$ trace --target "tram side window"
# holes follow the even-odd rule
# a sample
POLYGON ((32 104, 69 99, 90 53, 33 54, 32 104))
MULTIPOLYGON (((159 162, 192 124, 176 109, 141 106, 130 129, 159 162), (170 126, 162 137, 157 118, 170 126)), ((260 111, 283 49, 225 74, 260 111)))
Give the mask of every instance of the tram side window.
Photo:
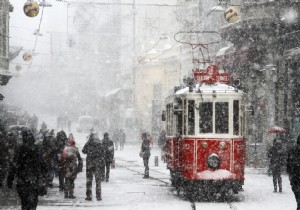
POLYGON ((193 100, 189 100, 188 103, 188 135, 195 135, 195 110, 194 112, 195 101, 193 100))
POLYGON ((229 122, 228 124, 229 118, 229 109, 228 102, 216 102, 215 105, 215 132, 221 134, 228 133, 229 131, 229 122))
POLYGON ((167 104, 167 122, 166 120, 167 126, 166 124, 167 128, 167 135, 171 135, 171 104, 167 104))
POLYGON ((199 104, 199 113, 200 117, 199 122, 199 128, 200 133, 212 133, 213 131, 213 103, 211 102, 204 102, 199 104))
POLYGON ((182 134, 183 122, 183 113, 181 110, 181 112, 177 114, 177 125, 176 123, 177 129, 177 134, 181 134, 180 135, 182 134))
POLYGON ((238 100, 234 100, 233 103, 233 134, 235 135, 239 135, 239 102, 238 100))

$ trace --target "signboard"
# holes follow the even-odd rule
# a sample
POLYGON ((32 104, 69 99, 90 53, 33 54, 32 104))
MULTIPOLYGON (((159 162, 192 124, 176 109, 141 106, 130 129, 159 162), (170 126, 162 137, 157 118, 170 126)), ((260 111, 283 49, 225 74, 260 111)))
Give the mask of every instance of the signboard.
POLYGON ((193 72, 195 80, 201 83, 213 84, 214 83, 223 83, 227 84, 230 82, 230 78, 229 73, 225 72, 223 73, 219 73, 219 70, 217 66, 213 65, 209 66, 208 66, 206 70, 193 70, 193 72))

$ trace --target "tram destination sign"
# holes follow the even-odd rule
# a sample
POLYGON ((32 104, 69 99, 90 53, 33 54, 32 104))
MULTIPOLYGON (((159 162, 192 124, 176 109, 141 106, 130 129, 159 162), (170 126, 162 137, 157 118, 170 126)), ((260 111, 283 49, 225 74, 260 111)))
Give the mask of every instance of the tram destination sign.
POLYGON ((208 66, 206 70, 193 70, 193 72, 195 80, 201 83, 213 84, 214 83, 223 83, 228 84, 230 81, 230 76, 228 72, 220 73, 218 67, 214 65, 210 65, 212 66, 208 66))

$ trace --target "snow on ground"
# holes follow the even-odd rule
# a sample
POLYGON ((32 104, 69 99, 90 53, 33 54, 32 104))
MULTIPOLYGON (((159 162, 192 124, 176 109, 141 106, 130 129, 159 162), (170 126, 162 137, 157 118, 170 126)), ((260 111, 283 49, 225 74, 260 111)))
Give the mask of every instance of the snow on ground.
MULTIPOLYGON (((190 203, 183 198, 176 195, 175 190, 164 182, 170 183, 169 178, 169 173, 164 162, 159 157, 159 166, 155 166, 155 156, 160 157, 160 152, 156 145, 153 147, 150 162, 150 176, 165 181, 163 182, 153 179, 142 179, 144 169, 142 160, 139 156, 140 144, 132 145, 125 145, 124 151, 115 151, 116 165, 116 169, 111 169, 110 182, 102 182, 102 201, 96 201, 94 189, 93 192, 93 201, 89 202, 85 200, 85 172, 79 174, 75 182, 75 195, 78 198, 74 200, 64 199, 64 194, 58 191, 58 181, 56 177, 54 180, 54 187, 49 189, 48 195, 40 198, 38 210, 86 210, 84 209, 94 210, 98 209, 105 210, 146 210, 150 209, 167 210, 175 210, 192 209, 190 203)), ((272 177, 266 175, 265 170, 246 168, 246 178, 244 187, 244 191, 239 193, 231 204, 220 202, 196 202, 195 209, 218 210, 228 209, 255 210, 265 210, 269 209, 276 210, 292 210, 296 209, 296 204, 295 199, 290 187, 288 177, 283 174, 283 193, 273 193, 272 177)), ((86 141, 87 133, 78 133, 74 132, 75 139, 77 140, 77 145, 81 151, 86 141)), ((20 207, 12 206, 4 206, 1 203, 0 210, 13 209, 20 210, 20 207)), ((81 156, 85 159, 85 155, 81 156)), ((95 182, 92 186, 95 187, 95 182)))

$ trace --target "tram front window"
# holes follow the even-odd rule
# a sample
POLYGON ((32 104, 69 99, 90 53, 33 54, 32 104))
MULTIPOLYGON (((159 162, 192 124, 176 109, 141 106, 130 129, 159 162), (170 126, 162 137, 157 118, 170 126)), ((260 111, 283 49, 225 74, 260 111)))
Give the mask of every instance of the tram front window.
POLYGON ((213 131, 213 103, 211 102, 204 102, 199 104, 199 113, 200 117, 199 122, 199 129, 200 133, 212 133, 213 131))
POLYGON ((228 133, 229 131, 229 122, 228 124, 229 118, 229 109, 228 102, 216 102, 215 105, 215 132, 221 134, 228 133))

